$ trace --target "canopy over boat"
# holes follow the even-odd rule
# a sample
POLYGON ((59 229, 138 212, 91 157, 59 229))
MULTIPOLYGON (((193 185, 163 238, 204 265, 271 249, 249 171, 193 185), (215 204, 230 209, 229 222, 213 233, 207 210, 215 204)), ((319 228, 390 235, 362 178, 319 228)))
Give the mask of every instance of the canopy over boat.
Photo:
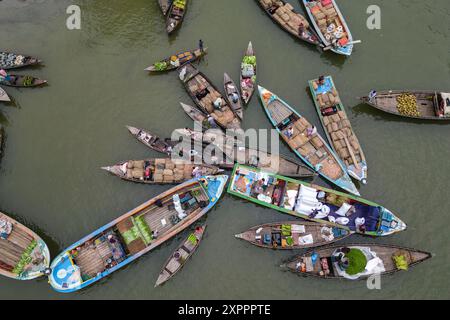
POLYGON ((50 255, 48 247, 42 239, 35 233, 28 228, 6 215, 0 212, 0 274, 7 277, 19 280, 31 280, 43 276, 50 263, 50 255))
POLYGON ((308 276, 328 279, 333 278, 340 278, 350 280, 354 280, 365 279, 375 274, 386 275, 395 273, 401 271, 406 271, 411 267, 415 266, 433 257, 430 253, 414 249, 390 245, 360 244, 351 244, 343 246, 336 245, 312 250, 302 255, 294 257, 282 266, 293 272, 308 276))
POLYGON ((154 249, 175 236, 203 217, 218 201, 223 191, 229 176, 223 175, 219 176, 209 176, 191 180, 167 191, 127 213, 77 242, 62 252, 51 264, 52 271, 49 277, 49 282, 56 291, 68 293, 82 289, 96 282, 121 268, 154 249))
POLYGON ((407 225, 387 209, 377 204, 358 197, 300 181, 274 174, 254 168, 242 165, 236 165, 227 191, 231 194, 260 205, 297 217, 332 226, 343 228, 349 231, 371 236, 387 236, 405 230, 407 225))
POLYGON ((396 90, 378 91, 372 90, 368 96, 361 98, 362 102, 382 111, 399 116, 416 119, 427 120, 450 120, 450 93, 439 92, 435 91, 416 91, 396 90))
POLYGON ((334 151, 340 158, 350 176, 364 184, 367 184, 367 162, 362 148, 349 120, 343 104, 331 76, 325 76, 322 83, 319 79, 310 80, 309 85, 316 109, 329 142, 334 151))
POLYGON ((343 164, 331 148, 318 133, 316 128, 285 102, 273 93, 263 87, 259 87, 260 98, 265 111, 272 124, 283 139, 297 156, 328 181, 347 191, 359 196, 359 192, 346 171, 343 164))

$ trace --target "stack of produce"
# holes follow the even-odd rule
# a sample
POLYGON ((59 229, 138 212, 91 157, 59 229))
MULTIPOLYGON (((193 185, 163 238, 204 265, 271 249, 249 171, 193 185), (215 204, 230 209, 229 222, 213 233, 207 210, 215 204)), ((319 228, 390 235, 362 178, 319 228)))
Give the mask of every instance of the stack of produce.
POLYGON ((420 117, 420 113, 418 109, 416 96, 412 94, 404 93, 406 94, 402 94, 397 97, 397 108, 400 114, 413 117, 420 117))
POLYGON ((280 1, 270 0, 262 0, 266 8, 269 8, 273 6, 278 7, 273 14, 274 19, 278 21, 283 27, 287 29, 291 32, 295 34, 299 35, 299 31, 301 24, 305 29, 309 28, 309 23, 306 18, 299 14, 295 12, 291 4, 287 3, 286 4, 280 1))
POLYGON ((320 106, 320 108, 323 114, 328 114, 327 109, 335 106, 341 103, 340 100, 337 90, 333 88, 332 92, 327 92, 319 94, 317 94, 317 100, 320 106))
POLYGON ((181 10, 184 10, 186 5, 186 0, 175 0, 173 4, 173 6, 181 10))
POLYGON ((23 64, 25 57, 21 55, 17 55, 13 53, 10 53, 0 52, 0 66, 5 67, 12 67, 17 66, 23 64))
POLYGON ((155 69, 158 71, 164 71, 166 70, 168 66, 167 62, 163 61, 159 62, 158 62, 154 64, 155 69))
POLYGON ((337 12, 331 0, 323 0, 319 1, 315 1, 315 5, 311 5, 310 9, 313 16, 322 33, 325 37, 327 41, 332 42, 335 40, 337 40, 339 44, 343 46, 348 43, 348 36, 345 29, 340 20, 337 12))
POLYGON ((328 133, 331 138, 334 148, 338 154, 338 155, 344 162, 347 167, 353 164, 356 165, 353 160, 348 149, 346 139, 350 145, 355 156, 357 162, 359 163, 362 161, 360 145, 352 129, 351 124, 346 115, 344 111, 340 111, 332 115, 323 117, 324 125, 328 133))
POLYGON ((155 167, 154 176, 153 180, 158 183, 171 183, 184 181, 192 178, 193 165, 189 165, 180 161, 173 161, 170 159, 155 159, 155 167))
POLYGON ((241 65, 241 69, 243 78, 250 78, 254 83, 256 80, 255 70, 256 68, 256 56, 245 56, 241 65))

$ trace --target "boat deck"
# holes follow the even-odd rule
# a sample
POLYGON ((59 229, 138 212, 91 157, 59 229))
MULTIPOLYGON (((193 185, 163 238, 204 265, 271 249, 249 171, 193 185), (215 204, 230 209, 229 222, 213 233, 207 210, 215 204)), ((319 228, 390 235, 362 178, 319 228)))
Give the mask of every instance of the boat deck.
POLYGON ((13 223, 13 229, 11 233, 6 240, 0 239, 0 264, 2 268, 8 271, 12 271, 17 264, 20 260, 24 251, 31 243, 34 240, 32 236, 23 231, 17 223, 13 223))

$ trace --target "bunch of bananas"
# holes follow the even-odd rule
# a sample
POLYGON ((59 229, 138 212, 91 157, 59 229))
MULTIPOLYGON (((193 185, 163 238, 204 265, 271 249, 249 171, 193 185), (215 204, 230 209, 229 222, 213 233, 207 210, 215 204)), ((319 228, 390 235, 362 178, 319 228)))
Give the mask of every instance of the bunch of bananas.
POLYGON ((417 99, 414 95, 405 93, 406 94, 402 94, 397 97, 397 108, 400 114, 407 116, 415 117, 419 117, 420 113, 417 106, 417 99))

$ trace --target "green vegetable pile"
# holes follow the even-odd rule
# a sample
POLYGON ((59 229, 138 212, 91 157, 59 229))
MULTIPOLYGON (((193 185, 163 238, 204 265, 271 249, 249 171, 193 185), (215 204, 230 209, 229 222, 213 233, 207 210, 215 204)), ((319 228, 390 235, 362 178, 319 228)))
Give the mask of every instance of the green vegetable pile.
POLYGON ((140 216, 134 220, 135 223, 144 238, 144 242, 147 244, 149 244, 152 240, 151 230, 147 223, 145 222, 144 217, 145 216, 140 216))
POLYGON ((255 67, 256 67, 256 56, 245 56, 243 59, 243 63, 246 64, 251 65, 255 67))
POLYGON ((346 271, 348 275, 355 275, 360 273, 364 271, 367 264, 367 259, 362 251, 358 249, 351 249, 349 253, 345 255, 348 258, 349 262, 349 266, 346 271))
POLYGON ((25 86, 29 86, 33 84, 34 80, 34 78, 30 76, 25 76, 23 80, 23 85, 25 86))
POLYGON ((176 7, 184 10, 186 5, 186 0, 175 0, 174 2, 174 6, 176 7))
POLYGON ((163 62, 158 62, 154 64, 155 69, 158 71, 165 71, 167 69, 168 65, 166 62, 162 61, 163 62))
POLYGON ((196 234, 190 234, 188 238, 188 241, 192 243, 194 245, 196 245, 198 241, 196 236, 194 235, 196 234))
POLYGON ((25 267, 31 263, 32 259, 31 254, 38 244, 34 239, 30 244, 25 250, 22 254, 22 255, 19 261, 15 267, 12 272, 15 274, 19 275, 24 271, 25 267))

